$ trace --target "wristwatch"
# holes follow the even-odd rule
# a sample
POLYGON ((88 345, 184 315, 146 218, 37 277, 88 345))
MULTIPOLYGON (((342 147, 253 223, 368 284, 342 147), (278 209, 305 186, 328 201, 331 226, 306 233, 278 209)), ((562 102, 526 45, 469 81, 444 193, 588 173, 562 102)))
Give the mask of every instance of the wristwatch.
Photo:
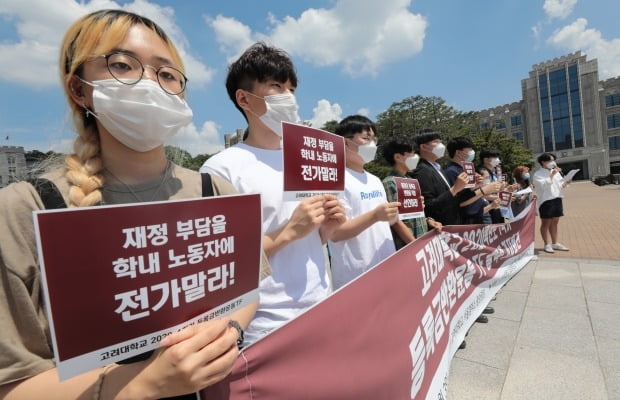
POLYGON ((243 329, 239 323, 235 320, 230 319, 232 320, 229 320, 228 325, 230 327, 234 327, 237 331, 238 335, 237 342, 237 346, 240 351, 243 347, 244 337, 244 333, 243 329))

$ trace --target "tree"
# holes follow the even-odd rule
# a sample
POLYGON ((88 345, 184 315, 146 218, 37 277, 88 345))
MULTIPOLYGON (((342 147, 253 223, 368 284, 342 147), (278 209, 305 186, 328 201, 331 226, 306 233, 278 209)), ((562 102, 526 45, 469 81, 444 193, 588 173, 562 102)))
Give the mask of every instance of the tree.
POLYGON ((189 168, 188 164, 191 164, 192 157, 190 153, 180 148, 173 146, 166 145, 164 148, 166 156, 168 159, 179 166, 189 168))
MULTIPOLYGON (((515 139, 506 135, 504 132, 493 129, 480 129, 480 121, 479 114, 475 112, 461 112, 446 104, 444 100, 439 97, 425 97, 417 95, 392 104, 389 109, 377 116, 377 135, 379 139, 379 155, 382 145, 393 139, 398 139, 413 143, 414 136, 424 129, 430 129, 441 133, 443 142, 447 143, 452 137, 465 136, 473 142, 478 153, 484 148, 494 148, 500 151, 503 170, 509 174, 518 165, 532 166, 532 152, 515 139)), ((383 165, 388 165, 381 157, 377 157, 377 162, 383 165)), ((441 161, 447 164, 447 156, 441 161)))
POLYGON ((211 155, 207 154, 200 154, 195 157, 192 158, 188 163, 187 168, 197 171, 201 168, 205 161, 211 157, 211 155))
POLYGON ((510 179, 512 176, 512 172, 514 168, 520 165, 528 166, 531 170, 533 166, 533 155, 531 150, 525 147, 517 140, 511 137, 506 136, 504 133, 494 129, 483 129, 470 135, 469 138, 474 143, 478 155, 482 149, 488 148, 498 150, 500 154, 501 165, 503 173, 507 173, 510 179))
POLYGON ((392 104, 389 109, 377 116, 377 135, 381 138, 399 138, 409 140, 416 134, 424 129, 430 129, 445 132, 453 131, 458 127, 460 113, 450 106, 446 105, 445 101, 439 97, 425 97, 417 95, 392 104))
POLYGON ((336 128, 338 125, 338 121, 334 120, 332 120, 325 122, 325 123, 321 129, 332 133, 335 133, 336 128))

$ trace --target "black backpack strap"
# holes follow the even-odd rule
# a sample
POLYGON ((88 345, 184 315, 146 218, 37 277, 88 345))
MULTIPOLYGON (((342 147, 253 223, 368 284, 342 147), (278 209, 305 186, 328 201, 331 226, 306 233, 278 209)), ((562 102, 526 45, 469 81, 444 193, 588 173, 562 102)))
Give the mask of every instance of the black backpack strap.
POLYGON ((214 192, 212 184, 212 179, 210 174, 208 173, 201 173, 202 185, 202 196, 205 197, 212 197, 214 196, 214 192))
POLYGON ((49 180, 42 178, 36 178, 28 180, 28 181, 35 189, 39 195, 46 209, 59 209, 67 207, 63 197, 55 184, 49 180))

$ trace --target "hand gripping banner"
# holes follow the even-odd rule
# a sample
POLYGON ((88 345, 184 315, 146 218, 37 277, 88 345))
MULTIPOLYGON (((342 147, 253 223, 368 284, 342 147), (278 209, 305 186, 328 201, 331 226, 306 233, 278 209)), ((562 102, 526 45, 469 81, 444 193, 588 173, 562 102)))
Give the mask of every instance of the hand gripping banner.
POLYGON ((535 208, 531 206, 514 219, 506 224, 454 226, 445 227, 442 233, 430 232, 419 238, 300 316, 244 350, 238 359, 231 375, 224 381, 202 392, 203 399, 356 399, 446 399, 450 362, 468 330, 497 291, 523 268, 533 256, 535 208))

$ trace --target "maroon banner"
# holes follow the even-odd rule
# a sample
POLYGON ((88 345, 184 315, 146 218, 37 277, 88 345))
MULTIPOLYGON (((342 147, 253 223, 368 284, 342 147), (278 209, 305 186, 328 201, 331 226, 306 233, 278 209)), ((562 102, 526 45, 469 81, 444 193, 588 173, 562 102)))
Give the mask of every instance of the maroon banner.
POLYGON ((285 195, 292 200, 297 200, 317 194, 328 193, 338 195, 344 191, 345 150, 344 143, 344 138, 325 131, 301 125, 286 123, 282 123, 283 129, 283 143, 284 187, 285 195))
POLYGON ((35 214, 39 251, 57 364, 62 379, 157 347, 160 340, 180 325, 192 320, 196 322, 223 316, 255 299, 259 280, 261 239, 261 218, 260 195, 253 194, 167 202, 42 211, 35 214), (223 310, 209 311, 226 304, 223 310))
POLYGON ((397 201, 401 203, 401 205, 398 209, 400 220, 420 217, 424 217, 424 205, 422 201, 422 197, 420 187, 417 179, 393 177, 397 191, 397 201))
POLYGON ((447 226, 442 233, 430 232, 405 247, 300 316, 243 351, 228 380, 202 391, 204 399, 340 399, 428 399, 446 398, 450 362, 469 328, 498 290, 533 257, 535 208, 531 207, 518 218, 506 224, 489 225, 447 226))

